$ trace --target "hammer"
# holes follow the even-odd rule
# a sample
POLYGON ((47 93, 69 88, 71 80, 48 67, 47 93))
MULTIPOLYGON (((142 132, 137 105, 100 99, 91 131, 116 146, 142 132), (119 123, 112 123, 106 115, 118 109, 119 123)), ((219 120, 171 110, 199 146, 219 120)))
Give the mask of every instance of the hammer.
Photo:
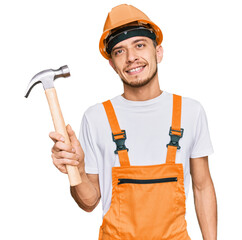
MULTIPOLYGON (((56 91, 54 87, 54 80, 61 77, 65 77, 65 78, 70 76, 70 72, 68 67, 69 66, 65 65, 56 70, 50 69, 42 71, 35 75, 31 80, 28 86, 25 95, 26 99, 34 86, 39 83, 42 83, 45 91, 51 114, 54 125, 55 131, 59 133, 64 136, 65 140, 65 143, 71 145, 69 137, 66 128, 63 116, 60 107, 56 91)), ((81 183, 82 181, 77 166, 66 165, 67 170, 70 184, 71 186, 75 186, 81 183)))

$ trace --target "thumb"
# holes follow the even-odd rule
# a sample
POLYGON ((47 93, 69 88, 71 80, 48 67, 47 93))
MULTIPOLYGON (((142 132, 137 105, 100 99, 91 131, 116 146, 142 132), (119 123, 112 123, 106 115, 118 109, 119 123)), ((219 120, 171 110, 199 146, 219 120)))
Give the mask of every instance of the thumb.
POLYGON ((69 124, 66 126, 66 128, 71 142, 71 144, 77 145, 75 144, 79 144, 79 140, 77 138, 75 133, 69 124))

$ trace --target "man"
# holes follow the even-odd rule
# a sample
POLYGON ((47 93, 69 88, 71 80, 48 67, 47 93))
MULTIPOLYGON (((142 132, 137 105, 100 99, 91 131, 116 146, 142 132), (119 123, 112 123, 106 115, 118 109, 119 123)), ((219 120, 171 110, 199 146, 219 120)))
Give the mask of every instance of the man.
POLYGON ((163 37, 161 30, 144 13, 130 5, 123 4, 113 8, 108 15, 100 41, 100 51, 122 80, 124 88, 124 93, 108 101, 91 106, 84 114, 81 127, 79 142, 74 132, 68 124, 67 129, 71 142, 71 146, 66 145, 62 136, 54 132, 50 132, 50 137, 55 143, 52 149, 52 157, 54 165, 63 173, 67 173, 65 165, 77 165, 83 181, 80 185, 71 188, 71 193, 76 202, 83 210, 90 212, 97 206, 102 195, 103 217, 103 223, 100 229, 99 239, 107 240, 132 239, 146 240, 164 239, 168 240, 190 239, 187 232, 185 217, 185 200, 188 194, 189 184, 191 173, 197 216, 204 239, 215 240, 217 235, 216 197, 208 166, 208 157, 213 151, 208 129, 206 115, 202 106, 198 101, 166 92, 160 89, 158 77, 157 64, 161 62, 163 55, 163 49, 161 45, 163 37))

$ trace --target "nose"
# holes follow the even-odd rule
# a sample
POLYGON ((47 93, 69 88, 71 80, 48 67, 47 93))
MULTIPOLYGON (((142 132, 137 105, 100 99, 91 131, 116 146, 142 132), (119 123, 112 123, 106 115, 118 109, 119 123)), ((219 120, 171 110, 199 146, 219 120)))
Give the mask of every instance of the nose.
POLYGON ((131 63, 136 61, 137 59, 138 61, 138 57, 136 52, 135 49, 131 48, 128 48, 127 51, 126 59, 127 63, 131 63))

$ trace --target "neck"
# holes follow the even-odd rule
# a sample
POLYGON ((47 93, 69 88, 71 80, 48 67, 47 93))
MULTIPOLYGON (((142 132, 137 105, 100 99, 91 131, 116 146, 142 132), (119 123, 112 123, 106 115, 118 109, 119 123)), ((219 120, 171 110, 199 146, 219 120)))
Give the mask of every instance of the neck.
POLYGON ((129 85, 124 84, 124 92, 122 95, 125 99, 133 101, 144 101, 152 99, 157 97, 162 94, 163 91, 160 88, 159 84, 158 77, 155 79, 154 80, 156 81, 151 81, 147 84, 144 86, 138 88, 127 86, 129 85))

